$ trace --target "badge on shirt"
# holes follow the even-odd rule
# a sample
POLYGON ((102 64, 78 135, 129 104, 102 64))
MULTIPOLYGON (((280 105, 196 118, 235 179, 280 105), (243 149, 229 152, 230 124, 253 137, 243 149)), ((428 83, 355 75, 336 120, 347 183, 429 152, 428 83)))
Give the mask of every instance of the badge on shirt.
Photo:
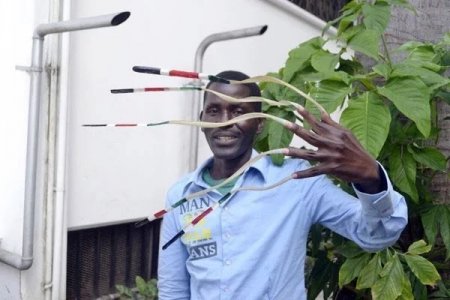
MULTIPOLYGON (((217 255, 217 245, 212 236, 212 232, 208 216, 195 225, 196 226, 184 234, 181 241, 187 246, 190 256, 190 260, 196 260, 211 257, 217 255)), ((207 209, 212 204, 209 198, 200 198, 198 199, 193 199, 183 204, 179 209, 180 217, 180 222, 183 227, 190 223, 195 218, 207 209)))

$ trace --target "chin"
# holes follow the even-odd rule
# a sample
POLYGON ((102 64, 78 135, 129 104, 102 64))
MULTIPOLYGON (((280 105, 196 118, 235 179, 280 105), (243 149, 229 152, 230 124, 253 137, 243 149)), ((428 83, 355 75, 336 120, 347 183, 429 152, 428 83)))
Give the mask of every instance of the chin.
POLYGON ((223 149, 217 148, 212 150, 215 159, 229 160, 233 160, 239 158, 243 156, 247 153, 248 149, 247 151, 236 151, 236 149, 232 149, 228 148, 229 149, 223 149))

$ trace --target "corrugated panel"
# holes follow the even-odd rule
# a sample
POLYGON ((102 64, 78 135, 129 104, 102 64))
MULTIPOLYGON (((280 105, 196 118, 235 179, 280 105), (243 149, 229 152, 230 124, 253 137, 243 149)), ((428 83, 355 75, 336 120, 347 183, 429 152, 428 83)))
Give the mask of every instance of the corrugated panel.
POLYGON ((68 232, 67 280, 67 299, 94 299, 101 296, 116 293, 115 285, 120 284, 128 286, 134 286, 135 278, 138 275, 146 279, 156 278, 157 273, 158 252, 160 221, 158 220, 140 228, 135 228, 133 223, 68 232))

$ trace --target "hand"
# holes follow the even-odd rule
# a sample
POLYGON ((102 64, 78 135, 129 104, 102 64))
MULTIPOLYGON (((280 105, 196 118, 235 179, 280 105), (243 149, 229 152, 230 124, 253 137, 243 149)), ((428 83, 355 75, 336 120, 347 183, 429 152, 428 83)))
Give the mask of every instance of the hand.
POLYGON ((290 147, 287 155, 296 158, 300 158, 317 162, 317 164, 306 170, 296 172, 293 176, 297 179, 316 176, 322 174, 326 174, 333 175, 343 180, 356 184, 359 190, 368 193, 376 193, 383 190, 383 185, 378 164, 362 146, 357 140, 351 132, 332 120, 330 116, 324 112, 321 117, 321 121, 318 121, 311 113, 304 109, 298 109, 299 114, 312 126, 310 131, 294 123, 287 125, 287 128, 295 134, 317 148, 317 150, 309 150, 290 147))

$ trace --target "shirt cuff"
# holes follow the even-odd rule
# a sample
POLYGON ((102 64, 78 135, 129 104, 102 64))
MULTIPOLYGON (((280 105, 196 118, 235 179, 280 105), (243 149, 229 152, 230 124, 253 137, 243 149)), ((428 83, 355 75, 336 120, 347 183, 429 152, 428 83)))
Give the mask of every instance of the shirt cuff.
POLYGON ((379 162, 381 173, 382 179, 385 180, 387 189, 384 191, 374 194, 370 194, 359 191, 353 183, 352 185, 354 190, 357 196, 361 202, 362 208, 365 215, 377 217, 387 217, 393 214, 393 206, 391 198, 393 191, 392 185, 387 174, 385 170, 379 162))

